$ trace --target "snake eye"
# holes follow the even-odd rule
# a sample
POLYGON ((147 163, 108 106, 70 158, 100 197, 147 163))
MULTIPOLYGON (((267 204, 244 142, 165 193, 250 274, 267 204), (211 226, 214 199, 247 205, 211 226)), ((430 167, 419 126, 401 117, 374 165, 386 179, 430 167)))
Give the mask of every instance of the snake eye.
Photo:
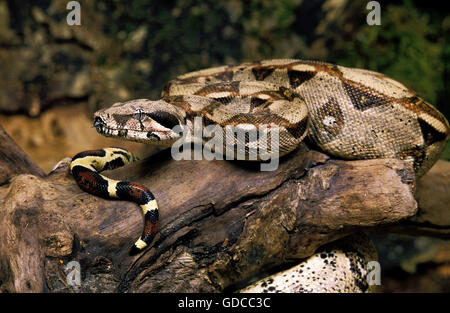
POLYGON ((171 129, 177 125, 179 125, 179 122, 177 118, 173 115, 167 112, 163 111, 155 111, 151 113, 147 113, 148 116, 155 121, 164 127, 171 129))
POLYGON ((153 132, 148 132, 147 134, 147 138, 151 139, 152 140, 160 141, 162 139, 158 136, 159 135, 153 132))

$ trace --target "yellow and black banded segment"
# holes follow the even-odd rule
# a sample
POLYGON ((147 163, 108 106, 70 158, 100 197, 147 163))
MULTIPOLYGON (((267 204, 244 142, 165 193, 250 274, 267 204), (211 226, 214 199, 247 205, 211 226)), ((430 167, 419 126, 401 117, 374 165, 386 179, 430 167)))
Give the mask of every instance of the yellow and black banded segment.
POLYGON ((142 235, 134 244, 129 253, 130 255, 134 255, 142 251, 153 239, 157 231, 159 218, 158 211, 158 205, 153 195, 148 188, 141 184, 132 182, 113 180, 98 173, 101 171, 120 167, 135 161, 136 157, 126 150, 119 148, 104 148, 104 149, 84 151, 74 156, 70 165, 71 172, 80 188, 89 193, 107 199, 119 199, 132 201, 137 203, 142 209, 144 216, 144 229, 142 235))

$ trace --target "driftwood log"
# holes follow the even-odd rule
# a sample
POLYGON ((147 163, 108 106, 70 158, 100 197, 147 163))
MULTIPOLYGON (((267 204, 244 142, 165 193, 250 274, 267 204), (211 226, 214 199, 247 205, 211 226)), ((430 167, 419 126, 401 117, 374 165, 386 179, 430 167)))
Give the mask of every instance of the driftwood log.
MULTIPOLYGON (((143 219, 140 209, 136 204, 124 201, 104 200, 80 191, 68 171, 68 158, 46 176, 26 157, 28 169, 11 170, 0 191, 0 291, 13 292, 69 292, 74 291, 97 292, 216 292, 232 290, 234 286, 264 271, 309 256, 320 246, 355 232, 382 230, 421 233, 448 238, 450 223, 447 210, 433 211, 433 203, 427 202, 435 193, 427 180, 423 183, 427 196, 417 194, 426 207, 419 209, 414 196, 416 185, 412 168, 402 161, 391 159, 356 161, 336 160, 303 146, 282 159, 277 170, 270 172, 260 172, 258 164, 234 161, 174 161, 167 150, 121 169, 105 172, 108 177, 140 182, 148 186, 156 196, 160 209, 160 230, 152 248, 135 257, 128 256, 128 250, 140 234, 143 226, 143 219), (79 261, 82 283, 80 287, 68 285, 66 266, 71 261, 79 261)), ((0 169, 14 168, 16 157, 2 157, 7 153, 21 157, 24 153, 16 146, 11 151, 12 143, 2 142, 0 149, 0 169)), ((437 201, 443 201, 444 208, 449 202, 449 176, 448 163, 441 161, 439 165, 446 167, 446 172, 432 171, 423 179, 442 179, 446 192, 437 201)))

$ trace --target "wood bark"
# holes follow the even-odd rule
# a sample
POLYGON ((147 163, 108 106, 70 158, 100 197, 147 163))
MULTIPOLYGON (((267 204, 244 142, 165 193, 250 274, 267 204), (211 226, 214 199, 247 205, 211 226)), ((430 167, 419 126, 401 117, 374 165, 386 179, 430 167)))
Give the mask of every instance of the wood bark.
MULTIPOLYGON (((289 262, 297 261, 310 255, 320 246, 355 232, 399 229, 415 220, 418 207, 414 198, 415 182, 412 168, 404 162, 394 159, 351 161, 336 160, 302 145, 296 151, 281 159, 278 169, 272 172, 261 172, 258 163, 234 161, 174 161, 168 150, 117 170, 105 172, 108 177, 140 182, 148 186, 156 196, 160 209, 160 231, 152 247, 136 257, 128 257, 128 251, 142 231, 143 219, 139 206, 131 202, 106 200, 81 192, 67 169, 70 160, 66 160, 47 176, 37 175, 32 171, 12 177, 9 184, 0 187, 0 287, 3 292, 67 292, 74 291, 97 292, 217 292, 229 290, 260 273, 289 262), (67 283, 67 263, 77 261, 81 266, 81 287, 73 286, 67 283)), ((449 224, 440 226, 445 231, 434 233, 444 237, 449 224)), ((10 163, 8 159, 2 159, 3 167, 10 163)))
POLYGON ((436 163, 424 177, 418 180, 415 195, 419 208, 417 214, 400 224, 388 228, 387 231, 407 234, 412 235, 420 235, 431 236, 444 239, 450 239, 450 162, 441 160, 436 163))

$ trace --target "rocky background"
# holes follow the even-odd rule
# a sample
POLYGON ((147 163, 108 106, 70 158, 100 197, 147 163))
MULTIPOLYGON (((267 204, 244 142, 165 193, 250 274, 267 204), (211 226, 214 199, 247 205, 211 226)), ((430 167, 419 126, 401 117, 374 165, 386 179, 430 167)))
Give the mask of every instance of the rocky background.
MULTIPOLYGON (((165 82, 177 75, 189 71, 212 66, 268 58, 297 58, 321 60, 346 66, 354 66, 382 72, 404 83, 437 107, 449 118, 450 108, 447 102, 450 97, 450 17, 439 3, 434 4, 424 1, 390 1, 389 5, 381 1, 381 26, 370 26, 366 24, 367 1, 333 0, 291 0, 281 1, 261 0, 243 1, 235 0, 213 1, 189 0, 155 1, 81 0, 81 25, 69 26, 66 21, 68 1, 52 0, 26 1, 0 0, 0 123, 14 140, 47 172, 61 159, 83 150, 113 145, 127 148, 138 153, 144 153, 142 145, 102 138, 92 128, 91 116, 94 111, 118 101, 140 98, 157 99, 165 82)), ((450 292, 450 251, 448 241, 428 238, 391 235, 373 235, 380 255, 382 270, 382 289, 387 292, 419 291, 432 292, 450 292)), ((442 157, 450 161, 449 145, 442 157)))

